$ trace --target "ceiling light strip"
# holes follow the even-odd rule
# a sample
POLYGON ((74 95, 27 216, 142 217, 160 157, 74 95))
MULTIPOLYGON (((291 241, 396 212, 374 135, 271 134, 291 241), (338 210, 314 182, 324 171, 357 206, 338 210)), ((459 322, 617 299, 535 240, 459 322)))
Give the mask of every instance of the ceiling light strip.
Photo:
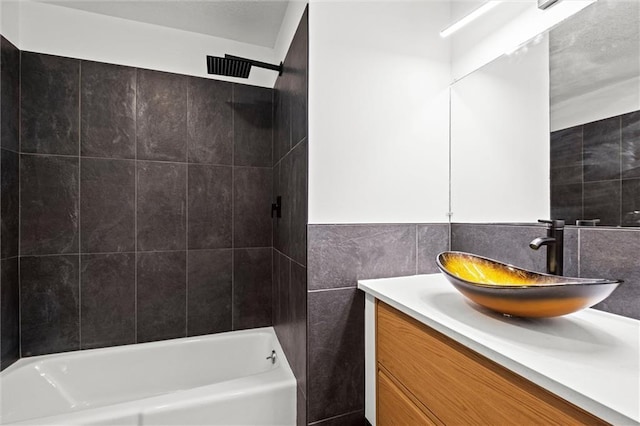
POLYGON ((447 37, 486 13, 495 7, 503 1, 501 0, 492 0, 485 3, 475 10, 458 21, 444 29, 440 32, 440 36, 444 38, 447 37))

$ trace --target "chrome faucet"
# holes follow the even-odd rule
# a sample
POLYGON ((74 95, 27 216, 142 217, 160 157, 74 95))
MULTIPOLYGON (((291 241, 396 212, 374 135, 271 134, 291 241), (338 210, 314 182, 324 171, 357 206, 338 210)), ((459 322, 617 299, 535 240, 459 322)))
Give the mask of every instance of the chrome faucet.
POLYGON ((529 243, 530 248, 537 250, 543 245, 547 245, 547 264, 546 262, 547 273, 557 275, 563 275, 563 255, 564 227, 565 223, 564 220, 538 220, 538 222, 547 224, 547 237, 538 237, 529 243))

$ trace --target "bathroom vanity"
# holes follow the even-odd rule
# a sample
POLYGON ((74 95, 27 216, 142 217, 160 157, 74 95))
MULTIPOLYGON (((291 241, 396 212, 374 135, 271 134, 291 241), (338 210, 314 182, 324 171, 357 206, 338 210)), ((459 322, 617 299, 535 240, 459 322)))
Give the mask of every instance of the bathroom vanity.
POLYGON ((359 281, 358 287, 366 293, 366 417, 373 425, 410 424, 640 424, 640 321, 590 309, 561 317, 542 319, 528 319, 503 316, 469 302, 451 286, 441 274, 359 281))

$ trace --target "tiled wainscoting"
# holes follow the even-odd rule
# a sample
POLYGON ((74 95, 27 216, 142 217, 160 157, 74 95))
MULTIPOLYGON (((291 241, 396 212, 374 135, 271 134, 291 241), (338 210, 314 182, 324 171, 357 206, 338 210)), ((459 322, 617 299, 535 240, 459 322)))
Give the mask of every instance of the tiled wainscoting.
POLYGON ((308 423, 315 425, 364 425, 364 296, 356 287, 358 279, 388 277, 437 272, 435 258, 438 253, 449 249, 449 224, 365 224, 359 225, 308 225, 308 295, 308 423))
MULTIPOLYGON (((308 230, 308 351, 308 422, 315 425, 364 425, 364 297, 356 288, 357 279, 387 277, 439 272, 434 262, 437 253, 450 249, 471 252, 539 271, 545 270, 546 254, 544 250, 534 251, 528 247, 529 241, 546 233, 545 226, 504 224, 469 224, 381 225, 309 225, 308 230)), ((640 319, 640 265, 636 254, 640 252, 640 229, 582 228, 568 227, 565 233, 565 274, 570 275, 621 278, 626 282, 608 299, 595 308, 640 319)))

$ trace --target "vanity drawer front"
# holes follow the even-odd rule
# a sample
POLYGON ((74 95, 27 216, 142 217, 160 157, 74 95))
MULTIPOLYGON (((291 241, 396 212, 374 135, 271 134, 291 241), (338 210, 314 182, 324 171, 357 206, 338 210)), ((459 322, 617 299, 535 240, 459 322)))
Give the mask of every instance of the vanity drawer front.
POLYGON ((433 421, 404 394, 382 370, 378 370, 377 385, 378 400, 376 413, 378 426, 391 426, 414 425, 437 426, 433 421))
POLYGON ((386 369, 438 418, 446 424, 546 424, 568 425, 573 424, 602 424, 606 423, 480 355, 382 302, 377 302, 377 361, 386 369))

